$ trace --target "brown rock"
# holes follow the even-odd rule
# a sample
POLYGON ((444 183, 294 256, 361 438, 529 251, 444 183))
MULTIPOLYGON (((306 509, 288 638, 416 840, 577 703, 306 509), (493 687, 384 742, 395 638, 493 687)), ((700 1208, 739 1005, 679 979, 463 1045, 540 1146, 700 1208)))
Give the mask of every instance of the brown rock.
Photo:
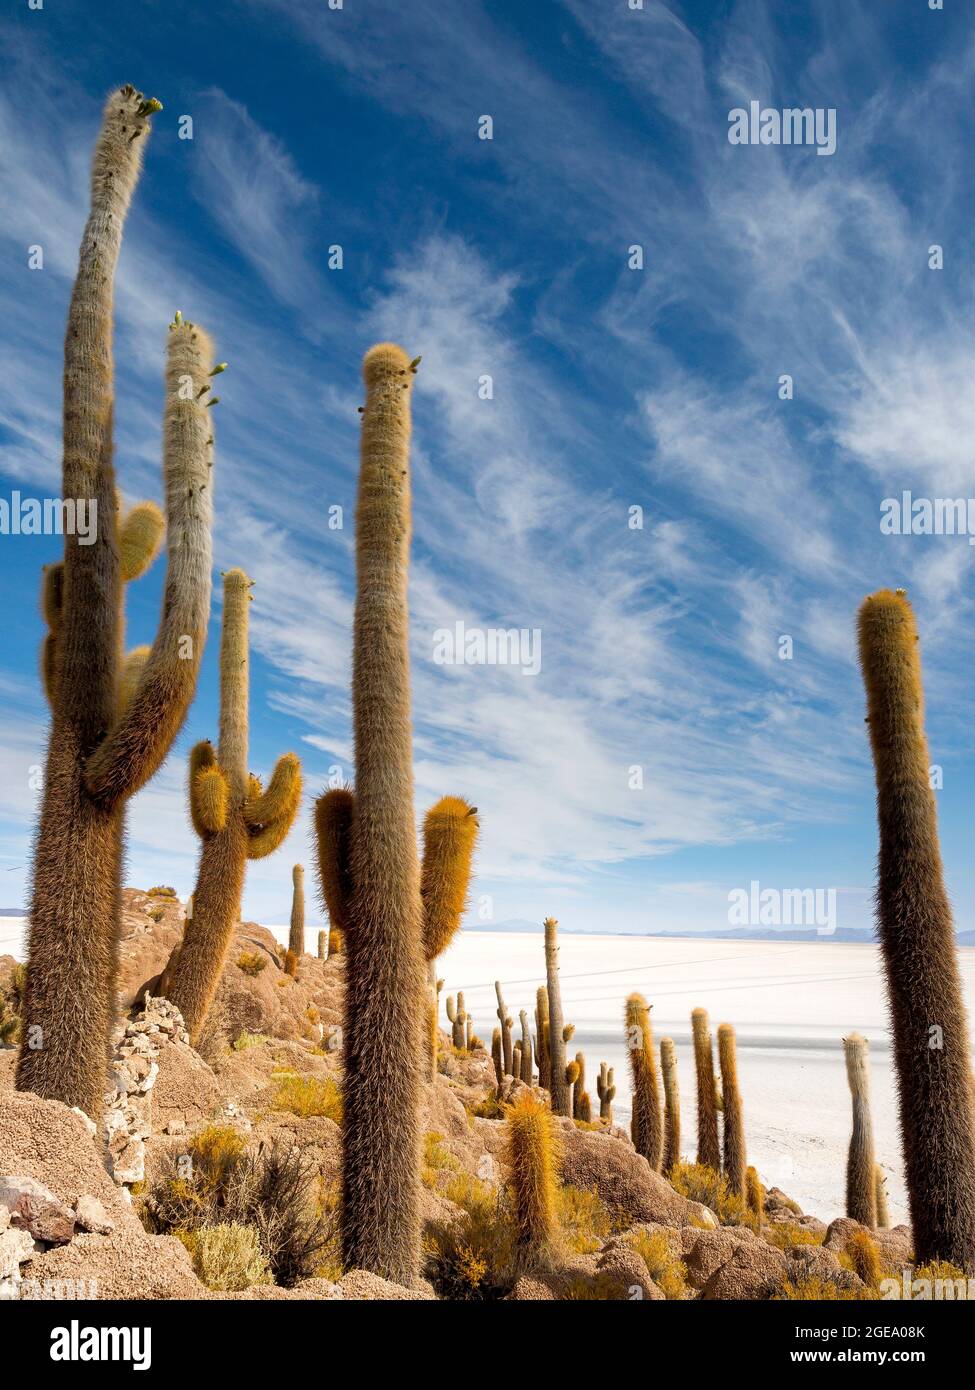
POLYGON ((71 1240, 75 1230, 75 1218, 70 1209, 56 1197, 50 1189, 35 1179, 25 1175, 0 1175, 0 1206, 7 1209, 10 1227, 26 1231, 36 1240, 49 1244, 63 1244, 71 1240))
POLYGON ((630 1224, 638 1222, 657 1222, 670 1226, 682 1226, 688 1218, 689 1202, 673 1190, 669 1182, 651 1169, 646 1160, 621 1142, 604 1133, 580 1130, 566 1120, 560 1130, 564 1148, 562 1174, 564 1182, 580 1188, 595 1191, 611 1210, 621 1210, 630 1224))
POLYGON ((714 1273, 704 1286, 701 1293, 702 1300, 767 1300, 780 1290, 789 1268, 785 1254, 761 1240, 750 1242, 743 1242, 727 1261, 714 1273))

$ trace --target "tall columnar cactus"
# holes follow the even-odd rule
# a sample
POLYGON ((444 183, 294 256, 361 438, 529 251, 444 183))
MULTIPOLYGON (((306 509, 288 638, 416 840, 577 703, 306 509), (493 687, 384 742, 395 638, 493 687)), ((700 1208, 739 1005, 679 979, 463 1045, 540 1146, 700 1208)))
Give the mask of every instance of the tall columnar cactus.
POLYGON ((515 1075, 513 1068, 513 1045, 512 1038, 513 1020, 509 1015, 502 993, 500 981, 495 981, 495 990, 498 1003, 497 1012, 502 1034, 502 1046, 505 1071, 507 1075, 515 1075))
POLYGON ((848 1155, 846 1197, 847 1216, 869 1227, 877 1226, 876 1191, 876 1165, 869 1092, 869 1065, 867 1040, 859 1034, 854 1033, 843 1039, 847 1075, 852 1098, 853 1124, 848 1155))
POLYGON ((665 1140, 662 1170, 667 1175, 680 1161, 681 1126, 680 1113, 680 1103, 676 1045, 671 1038, 663 1038, 660 1043, 661 1065, 665 1102, 665 1140))
POLYGON ((718 1128, 714 1064, 712 1039, 707 1011, 702 1008, 692 1010, 692 1030, 695 1064, 697 1109, 697 1163, 708 1167, 718 1173, 721 1169, 721 1153, 718 1128))
POLYGON ((539 1075, 538 1084, 542 1089, 550 1090, 550 1063, 549 1040, 550 1025, 548 1001, 548 993, 545 985, 537 988, 535 1016, 535 1052, 539 1075))
POLYGON ((625 1011, 626 1039, 630 1062, 633 1096, 631 1130, 634 1146, 655 1170, 660 1171, 663 1152, 663 1128, 656 1063, 649 1006, 642 995, 634 993, 627 998, 625 1011))
POLYGON ((317 940, 317 955, 320 960, 327 960, 328 952, 328 933, 324 930, 319 930, 317 940))
POLYGON ((557 1199, 560 1159, 558 1141, 552 1112, 530 1092, 521 1092, 508 1114, 506 1160, 513 1197, 517 1258, 522 1267, 544 1264, 553 1256, 557 1241, 557 1199))
POLYGON ((746 1172, 747 1166, 742 1101, 738 1082, 735 1032, 732 1025, 723 1022, 718 1029, 718 1047, 723 1103, 723 1169, 731 1192, 743 1199, 746 1195, 746 1172))
POLYGON ((251 581, 240 568, 225 572, 220 667, 220 723, 218 751, 206 740, 191 752, 189 792, 192 823, 203 841, 192 911, 171 967, 168 998, 182 1013, 192 1040, 198 1039, 219 982, 239 913, 247 859, 264 858, 280 846, 292 826, 301 798, 301 773, 299 759, 291 752, 280 757, 266 792, 247 769, 249 677, 248 634, 251 581))
POLYGON ((519 1015, 521 1026, 521 1047, 520 1078, 526 1085, 531 1085, 533 1081, 533 1058, 532 1043, 527 1011, 521 1010, 519 1015))
POLYGON ((566 1058, 563 1014, 559 980, 557 920, 551 917, 544 920, 544 933, 549 1017, 548 1040, 548 1061, 549 1083, 552 1110, 555 1114, 568 1115, 568 1094, 565 1080, 566 1058))
POLYGON ((616 1092, 614 1077, 614 1069, 608 1067, 606 1062, 601 1062, 599 1076, 597 1080, 597 1093, 600 1103, 600 1118, 611 1124, 613 1120, 612 1103, 615 1098, 616 1092))
POLYGON ((349 875, 344 1054, 342 1246, 345 1268, 363 1268, 406 1286, 417 1282, 420 1266, 420 1107, 427 998, 423 908, 414 811, 408 627, 408 573, 411 524, 409 453, 413 364, 400 347, 385 342, 370 349, 362 363, 367 399, 363 410, 356 522, 357 591, 355 608, 352 691, 356 778, 349 875))
POLYGON ((178 320, 170 327, 165 374, 163 465, 166 498, 167 566, 161 619, 154 643, 123 658, 123 585, 149 568, 162 539, 163 517, 152 504, 140 504, 117 523, 113 447, 113 291, 122 233, 157 103, 127 85, 108 97, 93 158, 90 204, 69 311, 64 351, 62 496, 87 511, 96 531, 90 544, 82 533, 65 534, 64 560, 46 569, 42 603, 48 627, 42 658, 43 679, 52 714, 41 812, 34 853, 27 982, 16 1086, 96 1115, 101 1112, 115 1002, 126 801, 156 773, 181 726, 195 689, 208 623, 211 587, 212 414, 204 400, 213 368, 212 344, 201 328, 178 320))
POLYGON ((564 1078, 567 1098, 567 1115, 574 1118, 574 1102, 575 1086, 578 1081, 580 1072, 579 1065, 574 1059, 566 1063, 564 1078))
POLYGON ((876 1226, 880 1229, 890 1229, 890 1220, 886 1184, 886 1180, 881 1166, 878 1162, 875 1169, 875 1197, 877 1216, 876 1226))
POLYGON ((877 906, 880 943, 884 959, 898 1084, 905 1171, 917 1263, 946 1260, 971 1273, 975 1272, 975 1124, 967 1021, 961 993, 955 936, 938 841, 936 805, 929 777, 929 753, 924 729, 923 692, 917 630, 913 611, 903 592, 882 590, 865 599, 859 614, 859 650, 867 696, 869 730, 876 772, 879 839, 877 906))
POLYGON ((289 950, 300 958, 304 953, 304 935, 305 929, 304 870, 302 865, 296 864, 293 868, 293 896, 289 935, 289 950))

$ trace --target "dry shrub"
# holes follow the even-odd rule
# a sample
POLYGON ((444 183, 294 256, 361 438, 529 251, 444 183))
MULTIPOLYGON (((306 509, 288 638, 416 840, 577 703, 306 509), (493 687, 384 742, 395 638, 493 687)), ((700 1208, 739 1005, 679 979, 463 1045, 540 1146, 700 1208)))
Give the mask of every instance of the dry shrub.
POLYGON ((238 1292, 255 1285, 270 1282, 270 1273, 259 1242, 257 1232, 253 1227, 233 1222, 229 1222, 191 1231, 178 1231, 177 1235, 189 1251, 197 1277, 212 1290, 238 1292))
POLYGON ((668 1175, 674 1190, 689 1200, 700 1203, 710 1208, 717 1216, 721 1225, 745 1225, 756 1230, 757 1221, 753 1213, 748 1210, 746 1202, 732 1192, 725 1177, 706 1165, 694 1163, 677 1163, 668 1175))
POLYGON ((342 1119, 342 1103, 341 1092, 336 1082, 330 1078, 303 1077, 290 1073, 282 1077, 271 1103, 271 1108, 301 1116, 325 1116, 339 1124, 342 1119))
POLYGON ((668 1300, 677 1301, 683 1299, 686 1293, 686 1265, 675 1253, 665 1232, 635 1231, 628 1237, 627 1242, 642 1259, 651 1278, 668 1300))
POLYGON ((267 957, 259 952, 245 952, 241 953, 236 963, 238 968, 248 976, 255 977, 265 969, 267 964, 267 957))
POLYGON ((809 1245, 817 1246, 823 1243, 826 1231, 816 1231, 788 1222, 774 1222, 763 1227, 761 1234, 768 1243, 785 1252, 794 1246, 809 1245))

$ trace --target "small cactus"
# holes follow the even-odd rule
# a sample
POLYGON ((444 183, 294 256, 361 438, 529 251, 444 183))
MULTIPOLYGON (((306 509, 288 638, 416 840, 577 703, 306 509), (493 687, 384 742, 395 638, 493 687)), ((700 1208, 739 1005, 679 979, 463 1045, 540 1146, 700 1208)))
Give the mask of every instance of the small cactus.
POLYGON ((538 1084, 543 1089, 550 1091, 549 1013, 547 988, 541 985, 537 990, 535 1016, 535 1052, 539 1075, 538 1084))
POLYGON ((742 1105, 738 1083, 735 1032, 732 1025, 723 1022, 718 1029, 718 1047, 722 1089, 724 1142, 723 1167, 731 1192, 742 1199, 746 1194, 746 1153, 742 1105))
POLYGON ((506 1075, 515 1075, 513 1066, 512 1020, 508 1013, 502 994, 500 981, 495 981, 495 990, 498 1003, 497 1012, 502 1034, 502 1047, 505 1071, 506 1075))
POLYGON ((507 1121, 507 1165, 513 1200, 517 1257, 522 1268, 546 1264, 554 1254, 557 1237, 557 1192, 560 1156, 553 1115, 531 1092, 522 1092, 510 1110, 507 1121))
POLYGON ((559 978, 558 955, 557 920, 550 917, 544 923, 549 1019, 548 1040, 549 1062, 549 1086, 553 1114, 569 1115, 569 1100, 565 1078, 566 1061, 564 1025, 559 978))
POLYGON ((752 1166, 748 1166, 746 1170, 746 1204, 755 1219, 758 1229, 761 1230, 764 1222, 764 1189, 756 1169, 752 1166))
POLYGON ((697 1100, 697 1163, 720 1173, 721 1157, 717 1116, 718 1110, 712 1041, 707 1011, 702 1008, 692 1010, 692 1032, 694 1048, 697 1100))
POLYGON ((680 1161, 681 1125, 676 1045, 671 1038, 662 1038, 660 1045, 661 1065, 665 1102, 665 1143, 662 1171, 668 1175, 680 1161))
POLYGON ((533 1057, 531 1033, 529 1028, 527 1011, 521 1010, 519 1016, 522 1031, 521 1042, 520 1071, 520 1079, 527 1085, 531 1085, 533 1081, 533 1057))
POLYGON ((614 1081, 614 1069, 609 1067, 605 1061, 600 1063, 600 1072, 597 1081, 597 1093, 600 1103, 600 1119, 605 1120, 611 1125, 613 1120, 612 1103, 615 1098, 616 1092, 614 1081))
POLYGON ((633 993, 627 998, 625 1011, 626 1039, 630 1062, 633 1093, 631 1132, 634 1145, 654 1170, 659 1171, 663 1154, 663 1130, 657 1074, 649 1006, 641 994, 633 993))
POLYGON ((848 1154, 846 1193, 846 1215, 867 1227, 877 1227, 876 1180, 876 1164, 869 1093, 868 1041, 856 1032, 843 1039, 847 1076, 852 1097, 853 1125, 848 1154))

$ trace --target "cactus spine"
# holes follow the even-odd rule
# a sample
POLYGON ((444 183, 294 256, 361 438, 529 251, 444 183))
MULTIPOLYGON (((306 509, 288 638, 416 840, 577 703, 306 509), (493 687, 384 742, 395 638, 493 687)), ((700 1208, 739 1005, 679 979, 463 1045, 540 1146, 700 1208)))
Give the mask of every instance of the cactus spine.
POLYGON ((516 1075, 513 1069, 513 1050, 512 1035, 513 1021, 509 1014, 502 995, 500 982, 495 980, 495 990, 498 1003, 497 1014, 501 1027, 503 1059, 506 1074, 512 1076, 516 1075))
POLYGON ((522 1031, 521 1044, 520 1078, 526 1085, 531 1085, 533 1081, 533 1059, 531 1033, 529 1027, 527 1011, 521 1010, 519 1015, 522 1031))
MULTIPOLYGON (((225 572, 220 665, 220 723, 218 751, 206 742, 197 745, 191 753, 189 795, 193 824, 203 835, 192 916, 187 919, 183 938, 170 964, 169 998, 183 1014, 192 1041, 198 1039, 219 982, 239 913, 247 859, 264 858, 282 843, 294 820, 301 797, 301 771, 297 757, 291 753, 281 756, 266 791, 248 773, 248 635, 251 580, 241 569, 225 572)), ((295 974, 297 957, 285 958, 285 969, 295 974)))
POLYGON ((859 650, 867 697, 869 729, 876 775, 879 840, 877 907, 879 934, 885 967, 898 1085, 906 1180, 917 1263, 944 1260, 975 1273, 975 1130, 968 1031, 959 978, 956 941, 940 856, 935 799, 929 780, 929 752, 924 728, 923 691, 917 630, 913 610, 903 593, 883 590, 865 599, 859 614, 859 650))
POLYGON ((304 944, 305 922, 304 909, 305 905, 304 892, 304 870, 302 865, 296 864, 293 868, 293 898, 290 922, 289 939, 289 950, 299 959, 304 953, 304 944))
POLYGON ((548 1035, 548 1071, 552 1110, 554 1114, 569 1115, 568 1093, 565 1079, 566 1061, 564 1027, 560 987, 558 957, 557 920, 551 917, 544 920, 544 931, 549 1018, 548 1035))
POLYGON ((507 1124, 507 1163, 513 1195, 518 1259, 523 1267, 546 1262, 554 1251, 557 1229, 557 1192, 559 1165, 558 1143, 552 1112, 530 1092, 523 1092, 510 1109, 507 1124))
POLYGON ((625 1011, 626 1039, 630 1062, 633 1093, 633 1107, 631 1121, 631 1133, 634 1145, 655 1171, 660 1169, 663 1150, 663 1129, 655 1055, 649 1006, 642 995, 634 993, 627 998, 625 1011))
POLYGON ((113 462, 113 292, 123 226, 139 174, 151 113, 160 107, 127 85, 108 97, 93 158, 90 206, 69 310, 64 355, 62 496, 86 505, 97 532, 91 545, 66 534, 63 561, 48 568, 42 586, 48 631, 41 661, 52 716, 41 813, 34 853, 27 980, 16 1087, 100 1115, 115 1001, 126 800, 156 773, 182 724, 194 692, 208 624, 211 585, 212 457, 211 419, 194 391, 180 393, 181 381, 205 386, 212 361, 212 347, 202 328, 174 323, 168 336, 162 463, 166 494, 167 568, 161 621, 152 648, 123 663, 123 585, 149 567, 164 530, 158 509, 144 503, 115 526, 116 496, 113 462))
POLYGON ((721 1154, 718 1129, 716 1094, 712 1039, 707 1011, 702 1008, 692 1010, 692 1029, 695 1063, 697 1106, 697 1162, 710 1168, 718 1174, 721 1169, 721 1154))
POLYGON ((601 1062, 599 1076, 597 1080, 597 1093, 600 1103, 600 1118, 611 1124, 613 1120, 612 1103, 616 1094, 616 1090, 614 1082, 614 1069, 608 1067, 606 1062, 601 1062))
POLYGON ((746 1152, 742 1104, 738 1082, 735 1032, 732 1025, 723 1022, 718 1029, 718 1046, 723 1105, 724 1171, 731 1191, 743 1199, 746 1194, 746 1152))
POLYGON ((681 1126, 680 1117, 680 1104, 676 1046, 671 1038, 663 1038, 660 1043, 661 1065, 665 1102, 665 1141, 662 1171, 667 1175, 680 1161, 681 1126))
POLYGON ((876 1192, 876 1167, 869 1092, 868 1041, 859 1034, 854 1033, 843 1040, 847 1074, 852 1098, 853 1124, 848 1156, 846 1195, 847 1216, 869 1227, 877 1227, 876 1192))

